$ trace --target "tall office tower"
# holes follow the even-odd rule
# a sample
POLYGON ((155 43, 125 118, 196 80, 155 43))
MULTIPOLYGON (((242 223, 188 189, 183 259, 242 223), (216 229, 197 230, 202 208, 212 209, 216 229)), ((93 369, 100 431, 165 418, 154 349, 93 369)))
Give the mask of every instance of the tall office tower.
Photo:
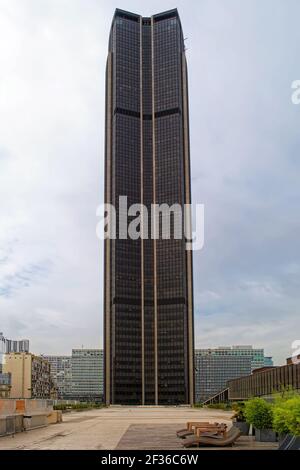
POLYGON ((153 204, 190 204, 190 172, 187 70, 183 33, 178 13, 175 9, 146 18, 121 10, 116 10, 111 27, 106 75, 106 97, 105 202, 114 205, 118 217, 125 212, 119 205, 119 196, 127 196, 127 206, 142 204, 148 209, 142 212, 141 237, 135 240, 120 238, 120 226, 117 227, 116 239, 105 239, 104 319, 105 371, 105 400, 107 404, 192 404, 194 399, 192 252, 186 250, 185 239, 163 239, 161 232, 158 239, 145 238, 144 225, 146 218, 150 229, 150 209, 153 204))

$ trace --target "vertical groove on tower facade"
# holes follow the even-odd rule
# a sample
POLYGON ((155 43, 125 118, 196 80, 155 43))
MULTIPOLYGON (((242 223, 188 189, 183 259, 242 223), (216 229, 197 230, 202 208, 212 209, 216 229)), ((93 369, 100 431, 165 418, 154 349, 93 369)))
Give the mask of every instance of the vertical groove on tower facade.
MULTIPOLYGON (((194 392, 195 394, 194 385, 194 329, 193 306, 193 284, 192 277, 193 273, 192 258, 192 251, 188 250, 186 251, 187 265, 187 273, 188 279, 187 288, 188 310, 188 334, 189 338, 188 345, 188 350, 189 362, 188 369, 189 391, 189 398, 190 404, 194 404, 194 392)), ((185 54, 183 52, 182 57, 182 66, 183 88, 184 134, 184 154, 185 176, 185 198, 186 204, 191 204, 190 161, 189 126, 188 98, 187 75, 187 71, 185 54)), ((191 214, 189 210, 188 217, 188 223, 190 227, 190 234, 192 232, 191 214)))
MULTIPOLYGON (((157 334, 158 323, 157 292, 157 260, 156 243, 156 239, 154 236, 153 243, 153 271, 154 293, 154 353, 155 395, 155 404, 158 404, 158 332, 157 334)), ((155 128, 155 85, 154 62, 154 19, 152 15, 151 20, 151 62, 152 84, 152 146, 153 158, 152 162, 153 168, 153 204, 156 205, 156 151, 155 128)), ((152 220, 154 235, 156 232, 156 217, 154 216, 152 220)))
MULTIPOLYGON (((111 284, 110 279, 110 239, 105 239, 104 261, 105 265, 104 284, 104 312, 103 316, 104 320, 104 373, 105 377, 104 400, 107 405, 111 403, 111 346, 110 342, 111 336, 111 327, 110 320, 111 316, 110 301, 111 297, 110 288, 111 284)), ((106 116, 105 151, 105 202, 110 204, 111 200, 111 122, 111 110, 112 106, 111 99, 111 89, 112 83, 111 79, 112 73, 112 55, 110 52, 107 59, 106 82, 106 116)))
POLYGON ((145 215, 143 210, 144 200, 144 183, 143 160, 143 102, 143 47, 142 24, 142 17, 140 17, 140 121, 141 157, 141 164, 140 162, 141 170, 141 200, 142 208, 140 216, 141 216, 141 228, 140 226, 141 233, 141 311, 142 347, 142 352, 141 350, 142 358, 142 404, 145 405, 145 329, 144 306, 144 298, 145 300, 144 291, 144 217, 145 215))

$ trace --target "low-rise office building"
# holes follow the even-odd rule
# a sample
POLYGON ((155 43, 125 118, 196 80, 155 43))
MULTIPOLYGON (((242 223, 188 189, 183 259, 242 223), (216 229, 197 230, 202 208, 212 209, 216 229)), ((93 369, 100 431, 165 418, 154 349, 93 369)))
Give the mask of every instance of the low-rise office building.
POLYGON ((86 400, 88 401, 103 400, 103 350, 93 349, 72 349, 72 395, 74 399, 86 400))
POLYGON ((57 392, 57 399, 67 399, 72 397, 72 356, 48 356, 43 356, 50 364, 50 368, 51 378, 56 388, 57 392))
POLYGON ((44 358, 28 353, 11 353, 4 356, 3 372, 11 375, 11 383, 10 398, 50 398, 52 386, 50 372, 50 364, 44 358))
POLYGON ((272 357, 264 357, 264 367, 272 367, 274 366, 273 359, 272 357))
POLYGON ((264 357, 264 348, 254 348, 250 345, 234 345, 232 346, 226 346, 214 348, 196 349, 195 354, 196 356, 201 355, 211 355, 224 357, 227 356, 237 356, 242 357, 249 356, 251 359, 251 369, 252 371, 258 368, 266 366, 265 362, 268 362, 268 365, 273 365, 271 357, 264 357))
POLYGON ((228 380, 245 375, 249 375, 251 372, 251 358, 248 356, 243 357, 239 356, 232 356, 204 355, 195 355, 196 370, 195 373, 196 402, 202 402, 214 395, 225 387, 228 380))
POLYGON ((103 399, 103 350, 95 349, 72 349, 72 356, 52 356, 48 355, 43 357, 50 363, 51 369, 51 378, 57 389, 57 399, 91 401, 99 401, 103 399))
POLYGON ((264 348, 254 348, 250 345, 235 345, 228 347, 223 347, 200 349, 195 349, 195 392, 196 402, 201 402, 206 400, 226 387, 228 381, 235 378, 248 375, 255 370, 267 365, 273 365, 272 357, 264 357, 264 348))

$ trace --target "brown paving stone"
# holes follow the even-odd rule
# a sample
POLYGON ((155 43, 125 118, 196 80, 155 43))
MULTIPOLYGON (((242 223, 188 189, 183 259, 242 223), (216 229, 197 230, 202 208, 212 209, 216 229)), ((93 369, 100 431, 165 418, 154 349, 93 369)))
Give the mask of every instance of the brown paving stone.
POLYGON ((176 436, 176 430, 182 429, 182 424, 173 424, 134 424, 129 427, 120 440, 115 450, 197 450, 235 450, 263 450, 278 449, 278 443, 264 443, 256 442, 253 437, 247 436, 241 436, 233 447, 206 447, 186 449, 183 446, 183 440, 176 436))

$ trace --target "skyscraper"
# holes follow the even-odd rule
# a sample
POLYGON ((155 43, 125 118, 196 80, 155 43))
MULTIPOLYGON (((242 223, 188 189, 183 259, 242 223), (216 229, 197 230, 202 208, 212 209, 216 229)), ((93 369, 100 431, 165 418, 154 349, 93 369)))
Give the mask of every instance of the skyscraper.
MULTIPOLYGON (((122 210, 119 205, 119 196, 127 196, 128 208, 133 204, 143 204, 149 212, 153 204, 183 205, 190 204, 190 170, 187 71, 183 33, 177 9, 161 13, 148 18, 117 9, 114 16, 110 33, 106 75, 106 132, 105 155, 105 202, 115 206, 118 218, 122 210)), ((193 319, 192 251, 187 251, 184 238, 178 239, 146 238, 142 232, 140 239, 120 238, 120 230, 117 226, 116 239, 105 239, 104 321, 105 373, 105 400, 107 404, 167 404, 194 403, 193 319)), ((142 212, 142 218, 148 217, 142 212)))

